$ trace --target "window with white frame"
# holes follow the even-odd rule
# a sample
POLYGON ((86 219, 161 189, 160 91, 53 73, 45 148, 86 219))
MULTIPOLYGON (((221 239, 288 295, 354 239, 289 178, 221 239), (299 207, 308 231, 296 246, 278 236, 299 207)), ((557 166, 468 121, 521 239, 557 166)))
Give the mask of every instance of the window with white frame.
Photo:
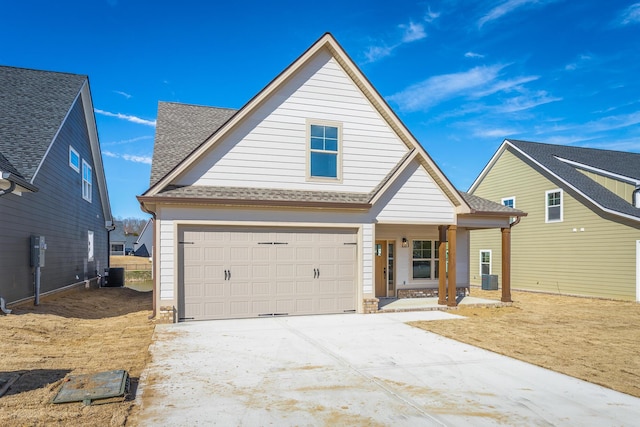
POLYGON ((87 162, 83 160, 82 163, 82 197, 89 202, 93 201, 92 200, 92 168, 87 162))
POLYGON ((71 146, 69 146, 69 166, 77 172, 81 171, 80 170, 80 157, 78 152, 71 146))
POLYGON ((480 274, 483 275, 488 274, 486 275, 491 274, 491 250, 480 250, 480 274))
POLYGON ((340 169, 340 126, 336 124, 309 123, 309 178, 325 178, 338 180, 341 178, 340 169))
POLYGON ((563 191, 559 189, 555 190, 546 191, 545 196, 545 222, 563 222, 563 191))
POLYGON ((502 200, 501 201, 503 205, 512 208, 516 209, 515 200, 515 196, 511 196, 511 197, 502 198, 502 200))
POLYGON ((439 259, 438 248, 439 242, 430 240, 413 240, 412 263, 412 279, 417 280, 422 280, 437 279, 439 276, 439 259))
MULTIPOLYGON (((515 196, 510 197, 503 198, 502 197, 501 202, 504 206, 516 209, 515 196)), ((509 222, 513 223, 516 219, 516 217, 511 217, 509 222)))

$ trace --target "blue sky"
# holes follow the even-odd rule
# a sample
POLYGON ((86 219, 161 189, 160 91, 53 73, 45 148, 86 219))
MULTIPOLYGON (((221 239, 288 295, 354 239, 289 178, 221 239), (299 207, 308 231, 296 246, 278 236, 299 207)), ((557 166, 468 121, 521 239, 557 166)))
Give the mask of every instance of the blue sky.
POLYGON ((240 1, 236 2, 139 0, 2 1, 0 20, 0 64, 89 75, 113 214, 124 217, 145 217, 134 198, 148 187, 158 100, 234 108, 240 108, 324 33, 331 32, 455 185, 466 191, 505 138, 618 150, 640 152, 640 1, 467 0, 419 1, 240 1))

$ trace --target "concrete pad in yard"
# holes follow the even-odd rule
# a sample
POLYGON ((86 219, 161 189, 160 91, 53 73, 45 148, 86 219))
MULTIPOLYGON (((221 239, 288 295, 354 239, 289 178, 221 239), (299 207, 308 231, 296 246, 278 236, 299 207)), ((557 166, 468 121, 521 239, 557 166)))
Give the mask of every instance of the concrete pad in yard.
POLYGON ((615 426, 636 425, 640 417, 640 399, 455 341, 406 325, 407 321, 460 317, 444 312, 435 311, 363 315, 356 314, 210 321, 157 326, 152 349, 153 361, 143 373, 137 399, 141 409, 137 422, 141 425, 185 426, 204 425, 239 426, 322 426, 326 425, 373 426, 437 426, 550 425, 615 426))

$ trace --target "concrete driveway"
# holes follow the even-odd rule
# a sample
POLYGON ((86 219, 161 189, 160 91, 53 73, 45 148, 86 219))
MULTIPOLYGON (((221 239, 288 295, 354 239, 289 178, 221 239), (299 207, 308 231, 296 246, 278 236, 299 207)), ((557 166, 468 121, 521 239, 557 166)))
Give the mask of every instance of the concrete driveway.
POLYGON ((490 426, 496 425, 557 426, 633 426, 640 420, 640 399, 448 339, 405 325, 406 321, 451 318, 453 322, 458 316, 442 312, 411 312, 368 315, 334 315, 197 322, 157 326, 152 349, 153 361, 143 373, 137 399, 142 411, 135 422, 141 425, 185 426, 208 425, 233 426, 490 426))

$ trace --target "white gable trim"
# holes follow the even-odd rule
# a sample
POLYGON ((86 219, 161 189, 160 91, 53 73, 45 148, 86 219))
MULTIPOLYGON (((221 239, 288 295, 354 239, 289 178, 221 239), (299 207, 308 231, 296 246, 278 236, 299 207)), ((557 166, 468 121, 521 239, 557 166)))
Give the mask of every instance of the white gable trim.
POLYGON ((539 168, 555 178, 565 186, 578 194, 603 211, 611 214, 638 222, 640 219, 636 217, 619 212, 605 207, 598 203, 567 181, 563 179, 529 155, 514 145, 509 141, 505 139, 505 140, 494 156, 483 170, 468 192, 472 193, 476 188, 497 160, 497 159, 505 150, 507 145, 511 147, 520 154, 532 162, 539 168))
POLYGON ((326 33, 322 37, 253 98, 236 114, 181 162, 171 171, 145 192, 143 196, 153 196, 187 170, 189 166, 200 159, 219 141, 246 119, 264 102, 271 96, 314 56, 322 49, 327 49, 384 119, 409 149, 415 148, 421 153, 428 170, 429 175, 436 175, 438 184, 457 207, 463 213, 469 213, 470 209, 459 193, 400 120, 386 102, 370 83, 330 33, 326 33))

